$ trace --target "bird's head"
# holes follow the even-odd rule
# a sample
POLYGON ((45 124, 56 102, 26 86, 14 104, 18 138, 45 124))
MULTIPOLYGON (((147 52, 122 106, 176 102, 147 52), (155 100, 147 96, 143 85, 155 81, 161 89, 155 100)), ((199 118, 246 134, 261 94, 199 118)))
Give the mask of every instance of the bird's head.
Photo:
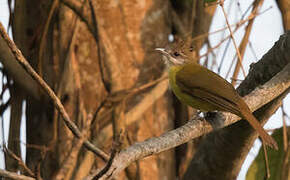
POLYGON ((170 49, 168 48, 157 48, 154 50, 156 50, 162 53, 163 57, 163 59, 167 65, 171 66, 172 65, 180 65, 184 64, 187 57, 185 54, 179 51, 170 49))
POLYGON ((168 66, 171 66, 182 65, 186 63, 189 63, 192 59, 192 47, 191 47, 186 43, 183 42, 185 41, 178 41, 174 43, 165 48, 158 48, 154 49, 162 53, 163 57, 163 59, 168 66))

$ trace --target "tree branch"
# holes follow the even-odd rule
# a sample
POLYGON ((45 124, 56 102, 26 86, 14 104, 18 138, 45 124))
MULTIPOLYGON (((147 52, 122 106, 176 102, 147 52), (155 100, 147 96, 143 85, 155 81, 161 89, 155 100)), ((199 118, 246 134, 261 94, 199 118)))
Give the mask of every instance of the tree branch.
POLYGON ((0 169, 0 177, 8 178, 18 180, 36 180, 35 178, 27 177, 29 176, 20 175, 16 173, 7 171, 2 169, 0 169))
MULTIPOLYGON (((194 177, 198 177, 202 179, 209 179, 213 177, 216 179, 235 179, 245 158, 258 135, 250 126, 246 121, 240 121, 228 127, 215 131, 203 138, 190 165, 183 179, 194 179, 194 177), (215 155, 219 153, 219 157, 215 155)), ((290 60, 290 34, 289 32, 279 37, 280 38, 270 50, 256 63, 251 65, 251 68, 248 75, 238 88, 237 90, 242 97, 248 94, 256 88, 266 83, 286 67, 290 60)), ((266 122, 269 118, 274 113, 284 97, 288 94, 289 90, 288 90, 279 95, 279 97, 272 100, 253 114, 259 119, 262 124, 266 122)), ((269 91, 268 93, 277 93, 269 91)), ((254 97, 252 101, 256 100, 254 97)))
MULTIPOLYGON (((175 147, 184 143, 192 139, 208 133, 213 130, 213 129, 209 123, 201 118, 195 117, 183 126, 174 130, 165 133, 159 137, 154 137, 147 140, 143 142, 137 143, 120 152, 115 158, 113 163, 109 171, 101 178, 104 179, 116 176, 117 174, 133 162, 135 161, 151 155, 156 154, 175 147)), ((269 102, 290 88, 290 63, 285 68, 268 82, 262 86, 257 88, 249 95, 244 98, 244 99, 251 109, 251 110, 255 110, 261 107, 269 102)), ((223 127, 227 126, 234 123, 240 119, 238 117, 229 113, 223 113, 225 119, 223 127)))
MULTIPOLYGON (((26 90, 27 93, 36 99, 40 99, 40 94, 39 89, 37 84, 15 60, 14 54, 6 42, 3 36, 0 36, 0 60, 8 74, 13 78, 13 80, 26 90)), ((4 29, 1 24, 1 31, 4 30, 4 29)))
MULTIPOLYGON (((22 54, 20 50, 18 49, 14 43, 8 36, 4 29, 4 28, 0 22, 0 38, 2 38, 11 51, 14 58, 10 60, 17 62, 15 64, 19 63, 26 72, 27 73, 31 76, 34 82, 36 81, 37 83, 41 88, 50 98, 61 115, 66 125, 76 137, 80 139, 84 137, 83 136, 81 132, 77 126, 70 118, 64 107, 59 99, 53 91, 46 83, 33 69, 22 54)), ((89 150, 93 152, 100 157, 105 161, 109 160, 109 156, 104 152, 89 141, 85 139, 84 144, 84 146, 89 150)))

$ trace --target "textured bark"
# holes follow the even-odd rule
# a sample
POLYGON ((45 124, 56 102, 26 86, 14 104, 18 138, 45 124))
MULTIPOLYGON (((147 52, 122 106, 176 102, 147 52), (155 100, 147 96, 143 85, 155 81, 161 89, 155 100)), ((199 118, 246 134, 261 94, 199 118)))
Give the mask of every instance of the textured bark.
MULTIPOLYGON (((49 1, 15 1, 15 8, 13 16, 13 20, 12 25, 13 29, 14 39, 17 45, 21 50, 24 55, 26 56, 30 63, 34 68, 39 70, 37 67, 38 62, 37 57, 39 38, 43 29, 43 21, 44 23, 49 9, 50 3, 49 1), (35 4, 34 8, 31 8, 30 3, 35 4)), ((52 126, 52 118, 48 114, 52 113, 53 107, 44 98, 38 97, 38 100, 31 96, 26 97, 26 114, 27 144, 34 145, 41 145, 45 146, 49 144, 51 138, 52 126)), ((27 154, 26 158, 27 166, 32 169, 36 169, 37 165, 42 159, 40 150, 32 148, 27 148, 27 154)), ((43 177, 47 178, 53 171, 51 167, 47 166, 47 171, 44 171, 43 177)), ((55 162, 56 158, 55 159, 49 158, 46 162, 47 164, 55 162)), ((50 54, 47 52, 46 60, 50 59, 50 54)), ((46 80, 50 80, 48 76, 45 76, 46 80)), ((51 82, 48 83, 52 86, 51 82)))
MULTIPOLYGON (((11 99, 11 106, 10 125, 9 130, 8 145, 8 149, 13 152, 16 156, 21 157, 20 140, 20 128, 22 116, 22 104, 23 100, 22 93, 19 92, 19 87, 15 87, 15 85, 12 87, 10 87, 11 99)), ((16 171, 20 168, 19 167, 18 161, 13 158, 7 151, 5 154, 5 159, 6 169, 10 171, 16 171)))
MULTIPOLYGON (((189 35, 195 37, 208 32, 216 6, 205 7, 203 1, 173 1, 151 0, 145 1, 123 0, 118 1, 88 0, 40 0, 16 0, 12 23, 14 40, 29 62, 53 89, 64 105, 70 117, 85 136, 109 154, 113 137, 120 136, 121 149, 125 148, 134 143, 145 140, 151 137, 158 136, 167 131, 184 124, 188 118, 188 110, 173 100, 171 92, 166 92, 167 84, 163 81, 153 87, 135 90, 139 87, 158 78, 163 74, 164 66, 158 54, 154 52, 154 48, 163 46, 168 43, 168 35, 172 33, 183 37, 189 35)), ((48 96, 44 94, 30 77, 17 64, 13 64, 9 61, 3 62, 4 68, 13 79, 16 85, 22 88, 26 103, 27 147, 26 164, 36 175, 45 179, 81 179, 85 177, 91 172, 104 166, 104 162, 82 146, 84 139, 75 138, 63 122, 48 96)), ((235 177, 241 162, 249 147, 249 133, 254 134, 245 122, 239 122, 227 128, 213 133, 203 138, 201 144, 189 144, 180 148, 176 152, 172 149, 136 162, 121 173, 118 179, 175 179, 182 176, 191 157, 195 154, 193 165, 198 160, 197 166, 193 166, 196 171, 223 177, 235 177), (225 153, 219 159, 218 169, 211 169, 216 159, 214 157, 221 152, 225 153), (233 169, 233 163, 238 165, 233 169), (225 149, 225 143, 229 148, 225 149)), ((267 81, 278 72, 289 62, 287 53, 284 48, 289 44, 285 42, 281 44, 276 44, 269 54, 253 67, 252 74, 243 83, 243 88, 239 89, 242 95, 249 93, 251 89, 267 81)), ((204 37, 192 42, 196 56, 208 37, 204 37)), ((5 50, 0 38, 0 54, 6 59, 11 58, 11 52, 5 50)), ((22 102, 20 98, 17 111, 19 114, 22 102)))
MULTIPOLYGON (((88 1, 66 1, 78 7, 78 14, 67 4, 56 1, 16 1, 15 10, 13 17, 13 32, 15 41, 30 63, 54 90, 61 100, 70 116, 80 129, 85 129, 86 124, 93 116, 96 110, 107 96, 139 86, 159 77, 163 70, 163 63, 159 60, 160 56, 152 51, 155 47, 160 46, 167 41, 167 36, 170 32, 170 27, 167 23, 168 2, 156 1, 122 1, 116 2, 92 1, 92 7, 88 1), (79 20, 80 15, 89 19, 79 20), (31 8, 30 3, 34 3, 34 8, 31 8)), ((28 94, 26 102, 27 145, 38 145, 44 149, 27 148, 27 166, 32 169, 39 169, 43 179, 59 178, 68 179, 79 179, 87 175, 90 169, 103 165, 100 160, 96 165, 94 160, 87 163, 88 157, 96 157, 87 155, 87 151, 74 144, 78 142, 60 118, 49 99, 42 92, 34 97, 28 94), (44 150, 47 146, 48 151, 44 150)), ((130 140, 122 141, 123 145, 127 147, 130 143, 143 140, 173 128, 172 113, 167 110, 171 107, 168 94, 157 100, 135 123, 128 125, 124 122, 122 114, 134 107, 142 98, 142 94, 138 93, 122 103, 113 103, 111 108, 106 106, 101 109, 101 115, 105 112, 110 112, 101 120, 98 115, 90 132, 85 132, 93 138, 98 136, 99 125, 104 124, 101 128, 106 127, 114 118, 114 124, 118 126, 117 135, 121 130, 126 133, 124 138, 130 140)), ((168 151, 157 156, 143 160, 136 170, 131 171, 131 175, 136 174, 141 178, 150 176, 154 179, 175 179, 174 151, 168 151)), ((110 138, 96 145, 103 146, 108 151, 111 143, 110 138)), ((30 91, 28 86, 26 93, 30 91)))
POLYGON ((277 0, 277 3, 282 15, 282 19, 284 28, 285 31, 290 30, 290 2, 286 0, 277 0))
MULTIPOLYGON (((112 177, 116 177, 122 170, 135 161, 151 155, 160 153, 187 142, 195 138, 206 134, 213 131, 213 124, 200 117, 195 116, 184 125, 180 127, 165 133, 158 137, 153 137, 142 142, 137 143, 123 150, 118 154, 116 156, 108 169, 102 179, 106 179, 112 177)), ((289 93, 290 83, 290 63, 285 68, 269 81, 255 90, 250 94, 243 98, 250 108, 250 109, 254 111, 260 108, 273 102, 274 106, 269 109, 266 109, 267 112, 263 113, 263 116, 268 117, 272 114, 280 104, 281 100, 289 93)), ((220 173, 221 170, 223 174, 230 175, 237 172, 235 171, 228 171, 228 164, 232 163, 232 161, 228 161, 227 156, 224 156, 226 162, 220 161, 222 162, 212 161, 216 164, 202 163, 205 161, 197 161, 197 163, 205 164, 206 168, 202 171, 198 171, 196 176, 192 176, 198 178, 205 176, 211 178, 211 174, 215 175, 220 173), (207 167, 215 167, 216 172, 207 171, 207 167), (217 168, 219 163, 223 166, 221 168, 217 168), (201 176, 197 176, 199 172, 201 176)), ((224 112, 220 117, 224 116, 224 124, 220 124, 220 128, 228 126, 240 120, 239 117, 228 112, 224 112)), ((221 144, 213 141, 210 145, 214 146, 221 144)), ((199 154, 195 156, 203 160, 204 156, 199 154)), ((244 143, 250 147, 252 142, 247 141, 244 143)), ((234 146, 226 146, 226 148, 237 148, 234 146)), ((237 133, 238 134, 227 134, 230 135, 238 136, 241 134, 237 133)), ((224 151, 224 146, 220 153, 223 154, 225 150, 224 151)), ((227 143, 222 138, 221 143, 227 143)), ((210 149, 203 149, 205 150, 214 151, 210 149)), ((230 155, 236 154, 233 151, 230 155)), ((236 133, 240 131, 232 131, 236 133)), ((231 176, 223 176, 227 178, 231 176)), ((214 155, 213 159, 217 157, 214 155)), ((212 157, 205 157, 207 158, 213 158, 212 157)), ((90 177, 85 179, 91 179, 90 177)))
MULTIPOLYGON (((190 165, 183 179, 191 179, 194 177, 204 177, 201 179, 219 179, 223 178, 230 179, 235 179, 245 158, 249 151, 254 140, 257 136, 256 132, 251 129, 248 123, 244 121, 240 121, 230 126, 213 132, 204 139, 199 147, 195 156, 192 160, 190 165)), ((289 32, 279 38, 281 39, 265 54, 261 60, 252 66, 248 76, 246 78, 237 89, 240 95, 244 96, 252 91, 256 87, 265 83, 284 68, 290 61, 289 55, 290 41, 289 32)), ((270 105, 266 106, 254 115, 264 123, 270 116, 263 117, 264 114, 273 114, 280 105, 283 98, 279 98, 275 104, 279 105, 273 107, 270 105), (272 113, 265 113, 268 109, 272 113)))

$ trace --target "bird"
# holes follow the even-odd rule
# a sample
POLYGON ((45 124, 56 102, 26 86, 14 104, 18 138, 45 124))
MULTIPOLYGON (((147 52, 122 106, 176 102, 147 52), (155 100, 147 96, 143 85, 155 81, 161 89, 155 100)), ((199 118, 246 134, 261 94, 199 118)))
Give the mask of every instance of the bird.
POLYGON ((252 113, 249 107, 231 84, 219 75, 199 64, 192 56, 192 48, 186 43, 179 41, 165 48, 156 48, 155 50, 159 51, 162 55, 168 70, 169 84, 173 92, 179 100, 187 105, 204 112, 220 111, 232 113, 248 121, 248 122, 258 133, 261 138, 263 143, 277 150, 278 148, 276 141, 266 132, 252 113))

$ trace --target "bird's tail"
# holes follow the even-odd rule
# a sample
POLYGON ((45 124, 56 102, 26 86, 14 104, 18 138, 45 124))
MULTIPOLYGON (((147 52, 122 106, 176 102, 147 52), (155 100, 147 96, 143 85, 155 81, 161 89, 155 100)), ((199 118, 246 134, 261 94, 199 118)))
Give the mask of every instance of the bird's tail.
POLYGON ((263 128, 259 122, 254 116, 251 112, 249 108, 247 107, 246 106, 247 110, 245 111, 243 111, 242 115, 244 119, 246 119, 249 123, 259 134, 259 135, 262 139, 263 143, 264 143, 269 146, 278 150, 278 146, 276 142, 263 128))

